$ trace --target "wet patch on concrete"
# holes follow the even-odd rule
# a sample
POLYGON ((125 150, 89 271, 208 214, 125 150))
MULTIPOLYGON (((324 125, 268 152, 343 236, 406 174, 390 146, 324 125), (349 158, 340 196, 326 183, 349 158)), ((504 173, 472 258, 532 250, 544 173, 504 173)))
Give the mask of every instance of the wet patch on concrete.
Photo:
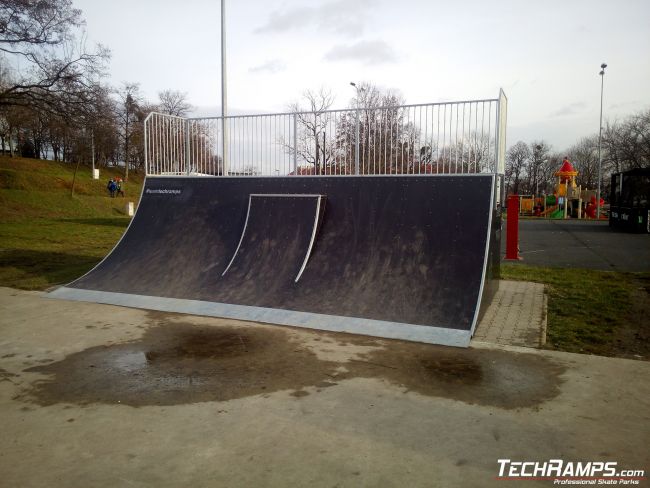
POLYGON ((472 404, 489 405, 507 409, 535 406, 558 395, 562 381, 561 376, 565 368, 541 356, 488 349, 462 349, 394 341, 384 351, 376 351, 370 354, 366 368, 371 368, 391 382, 401 385, 407 390, 425 395, 446 397, 472 404))
POLYGON ((158 314, 142 337, 133 341, 94 347, 70 355, 61 361, 29 368, 26 372, 46 374, 48 378, 36 381, 19 395, 22 400, 44 405, 63 403, 85 404, 98 403, 137 406, 183 404, 210 401, 222 401, 286 390, 297 399, 334 387, 343 381, 354 378, 378 378, 411 392, 507 409, 535 406, 558 395, 564 368, 541 356, 486 349, 461 349, 314 331, 301 331, 299 335, 281 327, 235 326, 211 326, 180 322, 179 316, 158 314), (339 350, 334 361, 312 349, 316 338, 331 348, 334 343, 339 350), (340 360, 340 346, 344 344, 354 347, 356 354, 346 360, 340 360))
POLYGON ((152 405, 170 405, 210 401, 223 401, 272 391, 300 389, 325 380, 334 365, 318 360, 314 353, 292 342, 285 330, 251 327, 213 327, 174 322, 149 328, 141 339, 118 344, 94 347, 68 356, 60 362, 30 368, 26 371, 52 375, 51 379, 37 381, 27 395, 42 406, 61 402, 83 404, 98 403, 123 404, 135 406, 152 405))

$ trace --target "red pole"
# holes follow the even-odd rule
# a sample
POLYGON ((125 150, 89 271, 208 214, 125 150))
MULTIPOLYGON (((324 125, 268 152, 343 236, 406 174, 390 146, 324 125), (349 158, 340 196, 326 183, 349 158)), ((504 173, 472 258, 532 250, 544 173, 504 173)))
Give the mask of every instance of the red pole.
POLYGON ((518 224, 519 218, 519 202, 520 200, 518 195, 509 195, 507 205, 507 218, 506 241, 506 253, 505 260, 518 260, 522 259, 519 255, 519 237, 518 233, 519 229, 518 224))

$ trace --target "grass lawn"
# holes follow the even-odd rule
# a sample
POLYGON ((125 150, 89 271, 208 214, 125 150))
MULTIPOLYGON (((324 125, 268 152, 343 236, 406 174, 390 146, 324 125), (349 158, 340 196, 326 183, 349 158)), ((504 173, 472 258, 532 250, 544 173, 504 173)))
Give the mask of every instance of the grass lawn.
POLYGON ((122 169, 108 168, 100 170, 101 180, 92 180, 90 168, 80 166, 75 183, 75 192, 72 197, 70 191, 74 170, 73 164, 17 158, 0 157, 0 285, 24 289, 43 289, 58 284, 66 283, 83 274, 98 262, 120 238, 130 220, 126 212, 127 201, 137 202, 142 188, 142 175, 133 174, 125 186, 126 198, 110 198, 105 186, 110 177, 122 176, 122 169))
POLYGON ((547 347, 558 350, 642 359, 650 359, 650 305, 647 300, 650 289, 650 273, 628 273, 566 268, 549 268, 502 264, 501 270, 503 279, 530 281, 545 284, 548 295, 547 347))

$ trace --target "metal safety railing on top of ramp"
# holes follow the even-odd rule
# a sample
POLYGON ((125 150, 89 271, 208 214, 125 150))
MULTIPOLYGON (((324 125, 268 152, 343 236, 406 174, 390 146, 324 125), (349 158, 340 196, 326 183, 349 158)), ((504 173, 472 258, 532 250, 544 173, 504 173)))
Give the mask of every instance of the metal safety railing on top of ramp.
POLYGON ((507 109, 507 98, 502 90, 498 98, 493 99, 381 107, 363 107, 339 110, 197 118, 183 118, 152 112, 144 121, 145 162, 147 175, 235 176, 386 175, 489 173, 503 174, 505 162, 505 140, 507 109))

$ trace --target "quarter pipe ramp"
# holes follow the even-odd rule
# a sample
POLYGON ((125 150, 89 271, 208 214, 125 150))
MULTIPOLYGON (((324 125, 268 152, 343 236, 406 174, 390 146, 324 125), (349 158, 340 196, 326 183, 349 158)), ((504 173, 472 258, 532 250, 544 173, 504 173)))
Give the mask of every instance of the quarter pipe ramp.
POLYGON ((138 210, 122 239, 102 262, 76 281, 49 294, 53 297, 263 322, 467 347, 483 304, 487 303, 493 290, 492 279, 498 275, 500 220, 494 209, 495 174, 463 175, 294 177, 147 177, 138 210))

